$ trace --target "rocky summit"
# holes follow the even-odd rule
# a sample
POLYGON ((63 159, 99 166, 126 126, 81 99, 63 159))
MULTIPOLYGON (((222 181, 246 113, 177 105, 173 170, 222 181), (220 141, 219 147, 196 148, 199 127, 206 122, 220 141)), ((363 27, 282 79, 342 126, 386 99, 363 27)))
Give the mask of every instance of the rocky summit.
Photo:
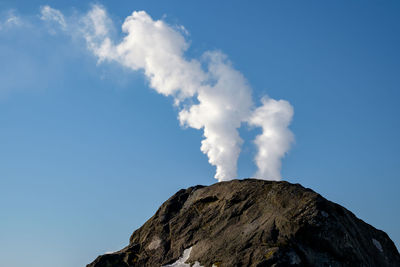
POLYGON ((351 212, 339 205, 329 201, 313 191, 296 184, 251 179, 222 182, 209 186, 196 186, 180 190, 163 204, 151 219, 132 234, 128 246, 117 252, 100 256, 87 267, 126 266, 217 266, 343 266, 400 266, 400 256, 394 244, 385 232, 378 230, 359 219, 351 212))

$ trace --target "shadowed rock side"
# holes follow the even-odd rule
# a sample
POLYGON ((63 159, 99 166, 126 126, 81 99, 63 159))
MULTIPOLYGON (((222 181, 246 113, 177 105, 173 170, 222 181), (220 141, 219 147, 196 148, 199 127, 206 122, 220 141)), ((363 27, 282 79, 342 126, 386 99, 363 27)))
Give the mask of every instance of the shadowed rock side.
POLYGON ((100 256, 87 267, 124 266, 161 266, 173 263, 183 256, 185 249, 192 248, 186 263, 199 263, 203 266, 355 266, 400 266, 400 256, 394 244, 385 232, 378 230, 357 218, 349 211, 339 205, 325 199, 318 194, 297 184, 249 179, 217 183, 210 186, 195 186, 178 192, 165 202, 154 215, 140 228, 133 233, 128 246, 117 252, 100 256))

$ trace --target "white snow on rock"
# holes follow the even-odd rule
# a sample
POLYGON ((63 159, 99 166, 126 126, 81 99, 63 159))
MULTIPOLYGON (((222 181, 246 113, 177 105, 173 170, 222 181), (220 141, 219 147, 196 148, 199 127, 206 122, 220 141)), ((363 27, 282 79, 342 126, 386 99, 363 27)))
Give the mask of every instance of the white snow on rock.
MULTIPOLYGON (((192 248, 192 247, 189 248, 184 250, 183 255, 175 262, 169 265, 161 266, 164 267, 191 267, 191 265, 186 263, 185 262, 189 259, 192 248)), ((192 267, 202 267, 199 262, 196 261, 192 267)))
POLYGON ((373 244, 375 245, 380 252, 383 252, 383 249, 379 241, 375 239, 372 239, 373 244))

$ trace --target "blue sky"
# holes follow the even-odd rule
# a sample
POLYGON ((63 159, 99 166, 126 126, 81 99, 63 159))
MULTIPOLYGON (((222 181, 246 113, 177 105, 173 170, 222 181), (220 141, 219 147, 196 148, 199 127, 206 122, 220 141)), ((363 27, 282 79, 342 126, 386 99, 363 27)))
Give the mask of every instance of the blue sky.
MULTIPOLYGON (((199 150, 203 132, 189 127, 183 130, 177 119, 180 108, 173 106, 173 98, 163 96, 151 89, 143 71, 134 71, 114 61, 98 63, 98 58, 88 47, 83 37, 40 19, 40 10, 45 4, 60 11, 70 24, 85 15, 96 4, 101 4, 107 11, 115 27, 114 35, 117 40, 123 36, 120 29, 126 17, 136 10, 144 10, 155 20, 161 19, 171 26, 183 25, 189 33, 186 37, 191 47, 185 52, 185 58, 198 59, 204 52, 217 50, 226 54, 236 70, 240 71, 252 89, 253 102, 260 107, 263 95, 286 100, 293 106, 294 114, 290 128, 296 139, 282 162, 282 178, 309 187, 349 209, 366 222, 388 233, 399 248, 400 242, 399 186, 400 160, 399 90, 400 80, 400 4, 396 1, 254 1, 250 4, 242 1, 105 1, 93 3, 78 1, 12 1, 2 0, 0 5, 0 257, 4 266, 82 266, 90 262, 99 254, 119 249, 127 244, 130 234, 151 216, 162 202, 178 190, 197 184, 214 184, 215 167, 209 164, 207 156, 199 150), (6 23, 12 17, 19 18, 19 23, 6 23)), ((253 141, 261 130, 244 124, 238 131, 244 141, 238 162, 237 177, 252 177, 257 169, 253 161, 257 152, 253 141)))

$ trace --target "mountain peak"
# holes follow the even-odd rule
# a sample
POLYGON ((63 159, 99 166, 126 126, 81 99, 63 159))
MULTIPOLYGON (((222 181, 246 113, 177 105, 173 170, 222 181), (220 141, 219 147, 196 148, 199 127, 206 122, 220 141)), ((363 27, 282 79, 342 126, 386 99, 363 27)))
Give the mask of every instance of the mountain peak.
POLYGON ((329 201, 310 189, 283 181, 268 181, 253 179, 247 179, 216 183, 210 186, 196 186, 181 190, 168 199, 146 223, 132 234, 128 246, 117 252, 100 256, 87 267, 120 266, 165 266, 179 262, 172 266, 185 266, 184 262, 198 266, 400 266, 400 256, 395 246, 386 233, 373 227, 359 219, 351 212, 339 205, 329 201))

